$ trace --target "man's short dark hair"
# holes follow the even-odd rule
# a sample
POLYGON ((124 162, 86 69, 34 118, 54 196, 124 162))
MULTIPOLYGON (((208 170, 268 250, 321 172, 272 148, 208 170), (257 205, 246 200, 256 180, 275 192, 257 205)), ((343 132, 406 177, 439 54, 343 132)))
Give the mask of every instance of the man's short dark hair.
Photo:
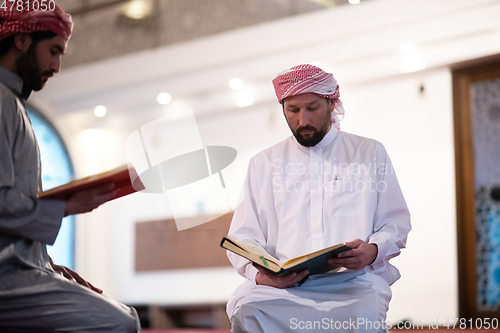
POLYGON ((10 49, 14 44, 14 35, 12 35, 0 42, 0 56, 4 56, 10 49))
MULTIPOLYGON (((49 39, 54 37, 57 35, 55 32, 49 31, 38 31, 40 32, 35 32, 30 34, 32 38, 32 43, 30 47, 34 47, 41 41, 45 39, 49 39)), ((13 47, 15 35, 12 35, 0 42, 0 56, 3 56, 13 47)))

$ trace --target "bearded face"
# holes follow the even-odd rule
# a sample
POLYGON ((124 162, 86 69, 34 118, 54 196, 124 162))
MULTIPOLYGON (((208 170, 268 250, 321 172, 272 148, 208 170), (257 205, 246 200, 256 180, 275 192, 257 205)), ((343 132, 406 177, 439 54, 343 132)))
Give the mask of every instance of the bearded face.
POLYGON ((24 83, 24 89, 37 91, 41 90, 44 86, 49 77, 51 77, 54 73, 54 71, 48 69, 44 71, 41 67, 37 55, 37 49, 38 43, 36 46, 33 42, 32 44, 26 52, 21 54, 16 61, 17 70, 17 74, 23 79, 24 83))
MULTIPOLYGON (((23 79, 24 83, 23 90, 27 92, 32 90, 37 91, 42 89, 49 78, 59 71, 62 57, 66 50, 68 41, 64 38, 56 34, 50 32, 49 37, 39 36, 31 39, 27 50, 21 53, 15 61, 16 73, 23 79), (56 36, 51 37, 52 34, 56 36)), ((41 33, 46 35, 46 31, 41 33)))
POLYGON ((291 130, 297 141, 302 145, 306 147, 312 147, 319 143, 328 132, 330 128, 331 120, 330 112, 328 111, 324 113, 323 119, 320 123, 317 128, 311 125, 300 126, 295 130, 293 130, 289 123, 289 126, 291 130))
POLYGON ((313 93, 308 93, 295 96, 288 97, 284 100, 283 109, 287 123, 298 143, 306 147, 312 147, 319 143, 331 128, 331 118, 332 106, 325 98, 313 93))

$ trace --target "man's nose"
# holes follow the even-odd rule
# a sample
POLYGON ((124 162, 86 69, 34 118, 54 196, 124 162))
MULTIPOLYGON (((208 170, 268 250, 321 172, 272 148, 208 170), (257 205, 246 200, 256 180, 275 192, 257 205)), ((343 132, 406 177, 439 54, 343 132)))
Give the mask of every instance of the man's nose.
POLYGON ((300 126, 304 126, 308 125, 310 121, 309 118, 308 114, 303 110, 302 109, 299 113, 299 124, 300 126))
POLYGON ((60 56, 55 56, 57 57, 54 57, 51 63, 51 68, 49 69, 55 73, 58 73, 60 69, 61 60, 60 56))

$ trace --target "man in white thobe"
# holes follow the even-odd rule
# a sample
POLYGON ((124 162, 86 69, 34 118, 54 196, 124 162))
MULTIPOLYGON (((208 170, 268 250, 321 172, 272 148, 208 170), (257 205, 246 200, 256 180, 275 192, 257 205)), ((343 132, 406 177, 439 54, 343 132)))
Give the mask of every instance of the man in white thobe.
POLYGON ((385 320, 392 293, 389 286, 400 277, 399 271, 388 262, 405 246, 407 235, 411 228, 409 213, 390 160, 382 144, 374 140, 340 131, 339 116, 344 114, 337 83, 331 74, 311 65, 299 65, 280 73, 273 81, 278 100, 282 105, 285 118, 292 132, 293 136, 261 152, 251 159, 245 184, 243 201, 235 212, 229 232, 229 237, 257 245, 282 262, 343 242, 353 248, 328 261, 331 265, 345 267, 343 272, 308 276, 308 270, 279 278, 267 270, 228 251, 228 256, 233 265, 246 280, 232 295, 227 306, 227 312, 232 324, 232 332, 318 332, 332 330, 343 332, 387 332, 385 320))

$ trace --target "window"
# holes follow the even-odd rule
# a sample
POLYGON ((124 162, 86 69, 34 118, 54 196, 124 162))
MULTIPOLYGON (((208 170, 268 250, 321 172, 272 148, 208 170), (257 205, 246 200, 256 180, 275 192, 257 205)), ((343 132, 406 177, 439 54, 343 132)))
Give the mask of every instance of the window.
MULTIPOLYGON (((40 112, 36 111, 33 107, 27 106, 27 110, 39 145, 41 158, 42 170, 42 181, 43 191, 66 183, 72 180, 74 175, 73 168, 65 145, 54 127, 40 112)), ((48 253, 56 264, 66 266, 72 269, 74 268, 74 216, 69 216, 64 218, 58 235, 56 241, 53 246, 47 246, 48 253)))

